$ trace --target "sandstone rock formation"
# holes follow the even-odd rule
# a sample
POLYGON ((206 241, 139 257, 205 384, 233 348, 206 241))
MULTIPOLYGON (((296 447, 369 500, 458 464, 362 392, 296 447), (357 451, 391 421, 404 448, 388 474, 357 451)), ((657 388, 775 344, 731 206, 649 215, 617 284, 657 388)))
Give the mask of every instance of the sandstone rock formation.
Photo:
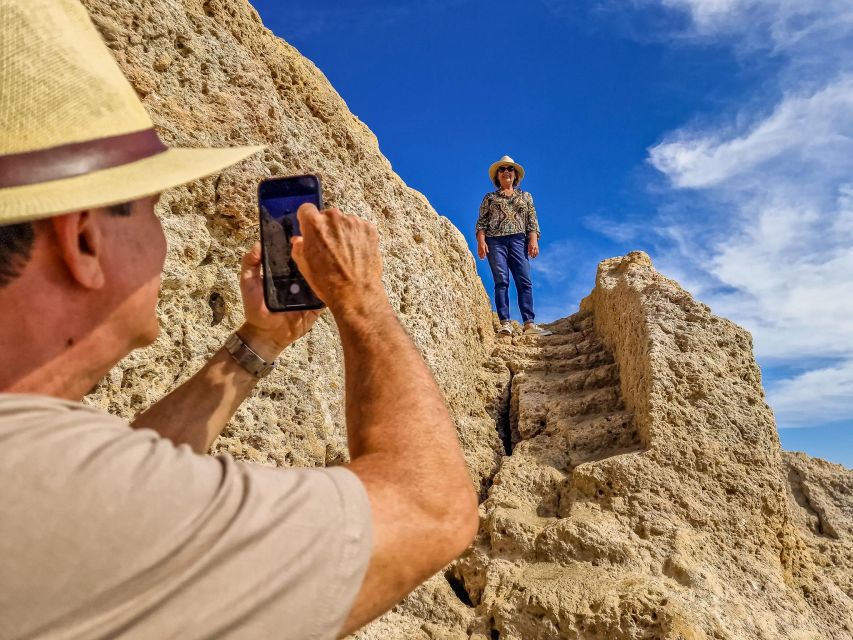
MULTIPOLYGON (((315 67, 265 28, 245 0, 83 0, 168 142, 179 146, 266 143, 268 151, 236 168, 164 195, 159 211, 171 240, 160 310, 163 332, 156 345, 121 362, 89 400, 129 417, 194 372, 241 320, 236 271, 240 255, 257 238, 256 183, 268 175, 310 172, 323 176, 327 202, 378 224, 386 267, 385 286, 405 325, 436 374, 455 418, 474 482, 483 495, 481 532, 470 552, 356 637, 367 639, 524 638, 840 639, 853 637, 853 481, 851 471, 797 454, 782 454, 746 332, 722 319, 653 269, 644 253, 604 262, 579 313, 554 324, 555 336, 495 342, 489 303, 462 235, 394 174, 369 130, 357 120, 315 67)), ((333 321, 326 315, 310 335, 288 350, 284 363, 246 402, 215 447, 239 458, 279 466, 336 464, 346 459, 342 409, 342 364, 333 321)))
MULTIPOLYGON (((92 402, 129 417, 192 374, 242 320, 236 272, 242 255, 258 237, 257 181, 272 175, 317 173, 323 181, 326 204, 374 221, 381 236, 387 290, 405 326, 432 367, 460 428, 473 478, 479 483, 492 474, 501 449, 488 408, 494 394, 491 386, 509 380, 504 368, 494 381, 479 375, 493 338, 490 307, 463 236, 448 220, 437 215, 423 196, 405 186, 381 154, 375 136, 348 111, 347 106, 312 63, 265 28, 253 8, 243 0, 83 0, 98 27, 142 99, 166 143, 186 146, 264 144, 267 151, 220 175, 164 194, 158 211, 166 227, 170 244, 160 308, 162 334, 155 346, 126 358, 92 396, 92 402)), ((327 312, 310 335, 286 352, 282 366, 261 384, 257 395, 245 403, 215 447, 241 458, 269 465, 325 465, 346 459, 342 406, 342 360, 333 320, 327 312)))
POLYGON ((519 338, 496 347, 493 358, 505 361, 513 374, 506 427, 512 454, 504 457, 481 509, 481 532, 475 545, 439 579, 422 588, 389 617, 381 631, 365 630, 360 638, 637 639, 853 638, 853 471, 799 454, 782 454, 747 332, 712 313, 675 283, 655 272, 646 254, 636 253, 601 263, 595 287, 578 314, 552 324, 553 338, 519 338), (463 606, 448 607, 448 586, 463 606))

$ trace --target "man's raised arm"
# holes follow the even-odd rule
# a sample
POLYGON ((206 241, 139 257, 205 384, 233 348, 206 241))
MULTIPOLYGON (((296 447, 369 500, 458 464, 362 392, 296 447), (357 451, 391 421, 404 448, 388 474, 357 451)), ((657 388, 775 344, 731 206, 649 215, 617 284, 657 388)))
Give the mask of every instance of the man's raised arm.
MULTIPOLYGON (((206 453, 244 399, 250 395, 259 380, 234 360, 223 347, 192 377, 137 417, 131 426, 135 428, 148 428, 156 431, 176 444, 187 444, 198 453, 206 453)), ((264 302, 261 269, 261 244, 257 242, 242 259, 240 285, 246 321, 236 334, 257 354, 267 362, 273 362, 283 349, 309 331, 319 315, 320 311, 280 313, 269 312, 264 302)))
POLYGON ((346 635, 387 610, 428 577, 462 553, 474 537, 478 525, 477 502, 451 417, 430 371, 399 322, 381 284, 381 263, 375 226, 365 221, 330 209, 321 213, 312 205, 303 205, 298 212, 303 238, 295 240, 293 256, 312 288, 328 304, 337 322, 343 346, 346 382, 346 415, 351 462, 348 466, 361 479, 368 493, 374 522, 374 549, 364 582, 342 632, 346 635))

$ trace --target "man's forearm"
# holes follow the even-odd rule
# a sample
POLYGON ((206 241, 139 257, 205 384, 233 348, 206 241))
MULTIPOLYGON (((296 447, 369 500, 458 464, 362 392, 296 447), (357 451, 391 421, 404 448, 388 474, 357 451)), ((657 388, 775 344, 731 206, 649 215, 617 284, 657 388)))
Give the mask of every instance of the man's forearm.
POLYGON ((401 481, 414 487, 430 485, 430 495, 441 496, 441 487, 446 486, 453 490, 470 485, 454 424, 432 375, 415 346, 400 324, 390 304, 384 297, 372 307, 336 315, 345 358, 347 424, 350 452, 353 462, 366 455, 388 454, 387 466, 380 470, 391 481, 401 481))
MULTIPOLYGON (((149 428, 178 444, 188 444, 195 452, 206 453, 245 398, 249 396, 257 383, 258 379, 239 365, 223 347, 209 360, 199 372, 137 417, 131 425, 135 428, 149 428)), ((281 350, 279 346, 267 343, 255 336, 244 327, 237 332, 267 361, 273 361, 281 350)))
POLYGON ((349 633, 391 607, 416 586, 464 551, 474 536, 478 522, 476 498, 452 422, 440 392, 425 362, 400 324, 382 286, 378 234, 374 225, 332 209, 320 212, 310 204, 301 205, 298 214, 303 236, 293 241, 293 257, 317 294, 328 303, 337 323, 344 354, 347 429, 351 459, 348 468, 360 478, 370 502, 373 527, 373 548, 367 571, 342 633, 349 633))
POLYGON ((401 326, 386 298, 380 302, 360 310, 335 314, 345 355, 347 428, 352 462, 348 465, 362 480, 370 497, 376 534, 376 547, 360 593, 344 626, 345 635, 394 605, 405 594, 463 551, 473 538, 477 524, 477 502, 453 424, 439 390, 425 362, 401 326))

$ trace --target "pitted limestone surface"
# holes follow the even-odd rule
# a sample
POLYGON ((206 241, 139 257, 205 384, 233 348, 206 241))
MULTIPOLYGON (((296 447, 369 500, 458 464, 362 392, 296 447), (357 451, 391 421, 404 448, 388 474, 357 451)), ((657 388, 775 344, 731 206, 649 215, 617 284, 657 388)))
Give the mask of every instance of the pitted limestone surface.
POLYGON ((845 639, 853 637, 853 552, 853 472, 800 454, 782 454, 746 331, 713 314, 676 284, 657 273, 643 253, 601 263, 595 287, 578 314, 552 324, 553 337, 502 339, 492 354, 512 375, 505 420, 497 422, 508 448, 481 507, 481 530, 473 547, 441 577, 421 588, 378 624, 358 634, 359 639, 504 639, 637 640, 845 639))
MULTIPOLYGON (((578 524, 570 518, 572 511, 587 510, 590 497, 579 500, 572 494, 573 474, 579 466, 640 451, 639 439, 632 418, 621 400, 618 369, 610 352, 595 333, 592 314, 578 314, 549 326, 555 335, 541 338, 517 338, 515 344, 498 346, 495 356, 504 358, 513 372, 510 418, 514 448, 496 473, 488 499, 483 503, 483 531, 471 552, 454 568, 476 605, 471 637, 558 637, 561 613, 542 602, 505 596, 519 591, 535 597, 525 584, 529 575, 539 575, 547 585, 573 564, 608 564, 629 562, 633 550, 618 542, 623 524, 605 509, 597 511, 595 523, 578 524)), ((598 505, 607 504, 608 497, 599 489, 591 499, 598 505)))
MULTIPOLYGON (((315 66, 267 30, 246 0, 83 0, 168 144, 194 146, 265 144, 266 151, 236 168, 165 194, 158 210, 170 241, 159 312, 163 333, 155 345, 120 362, 89 401, 128 418, 194 373, 242 319, 236 275, 240 256, 256 238, 256 181, 273 174, 320 173, 328 203, 375 222, 380 234, 388 296, 437 378, 454 417, 473 481, 483 497, 481 535, 465 556, 356 636, 361 640, 525 639, 848 640, 853 636, 853 516, 851 471, 799 455, 782 455, 747 332, 714 314, 675 283, 655 271, 648 256, 637 252, 601 263, 592 292, 577 315, 554 324, 556 336, 496 342, 489 302, 462 234, 395 175, 371 132, 357 119, 315 66)), ((283 364, 241 408, 214 448, 244 459, 275 466, 337 464, 346 459, 342 404, 342 360, 333 322, 326 314, 308 336, 287 351, 283 364)))
MULTIPOLYGON (((117 414, 130 417, 193 374, 243 320, 237 276, 241 256, 258 237, 257 183, 273 175, 315 173, 322 177, 326 204, 374 222, 379 230, 386 290, 403 323, 434 372, 455 418, 474 483, 484 486, 494 472, 501 449, 490 410, 509 378, 506 369, 490 369, 487 362, 494 334, 489 303, 462 233, 435 212, 421 194, 407 187, 392 170, 369 129, 353 115, 320 71, 297 51, 265 28, 255 10, 245 0, 82 0, 148 110, 161 136, 172 146, 266 145, 265 151, 218 175, 165 193, 158 210, 170 241, 160 303, 161 336, 154 346, 125 358, 88 400, 117 414)), ((334 323, 327 311, 310 334, 284 352, 282 365, 259 385, 257 393, 243 404, 214 448, 246 460, 274 466, 312 466, 334 464, 347 460, 342 401, 343 379, 342 357, 334 323)))

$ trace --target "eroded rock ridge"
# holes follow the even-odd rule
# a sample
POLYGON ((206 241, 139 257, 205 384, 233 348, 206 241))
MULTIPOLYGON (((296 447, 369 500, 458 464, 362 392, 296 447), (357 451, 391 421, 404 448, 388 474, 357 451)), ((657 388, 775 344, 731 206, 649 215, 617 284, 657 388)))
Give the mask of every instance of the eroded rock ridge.
POLYGON ((638 639, 850 638, 853 620, 853 472, 831 463, 781 451, 770 409, 766 405, 748 333, 708 309, 671 280, 657 273, 646 255, 638 252, 600 264, 596 285, 577 314, 553 324, 554 337, 518 337, 495 347, 493 358, 506 364, 512 375, 507 422, 497 421, 510 443, 481 508, 481 532, 467 554, 386 618, 380 634, 365 630, 362 638, 638 639))
MULTIPOLYGON (((164 332, 156 345, 123 361, 89 400, 128 418, 193 373, 242 319, 236 274, 240 256, 257 237, 255 188, 260 178, 279 174, 320 173, 329 204, 374 221, 380 232, 389 297, 446 394, 481 502, 481 534, 465 556, 357 636, 361 639, 640 639, 849 639, 853 632, 853 475, 843 467, 781 451, 747 332, 716 316, 638 253, 601 263, 593 291, 576 314, 554 324, 555 336, 495 342, 489 303, 462 234, 395 175, 374 138, 309 60, 264 28, 255 11, 244 0, 83 0, 168 144, 189 146, 265 144, 268 150, 236 168, 165 194, 159 209, 170 243, 159 311, 164 332)), ((342 360, 333 321, 326 315, 310 335, 288 350, 283 364, 242 407, 216 445, 216 450, 269 466, 330 465, 346 460, 342 404, 342 360)))
MULTIPOLYGON (((170 240, 160 303, 161 335, 155 346, 126 358, 91 397, 91 401, 118 414, 131 416, 194 373, 243 320, 237 276, 241 256, 258 237, 257 183, 271 175, 320 174, 326 203, 375 222, 379 231, 384 262, 386 290, 403 323, 431 366, 460 429, 471 473, 478 484, 493 473, 501 449, 488 408, 493 400, 492 382, 479 376, 493 339, 489 300, 478 278, 464 237, 447 219, 438 215, 421 194, 405 186, 380 152, 375 136, 351 112, 319 70, 299 53, 264 27, 256 11, 245 0, 82 0, 144 103, 164 140, 172 146, 266 145, 266 151, 216 176, 165 193, 158 209, 170 240)), ((243 404, 214 449, 259 463, 278 466, 335 464, 347 460, 342 401, 343 378, 342 357, 334 323, 327 312, 307 336, 285 352, 281 366, 259 386, 258 393, 243 404)))

